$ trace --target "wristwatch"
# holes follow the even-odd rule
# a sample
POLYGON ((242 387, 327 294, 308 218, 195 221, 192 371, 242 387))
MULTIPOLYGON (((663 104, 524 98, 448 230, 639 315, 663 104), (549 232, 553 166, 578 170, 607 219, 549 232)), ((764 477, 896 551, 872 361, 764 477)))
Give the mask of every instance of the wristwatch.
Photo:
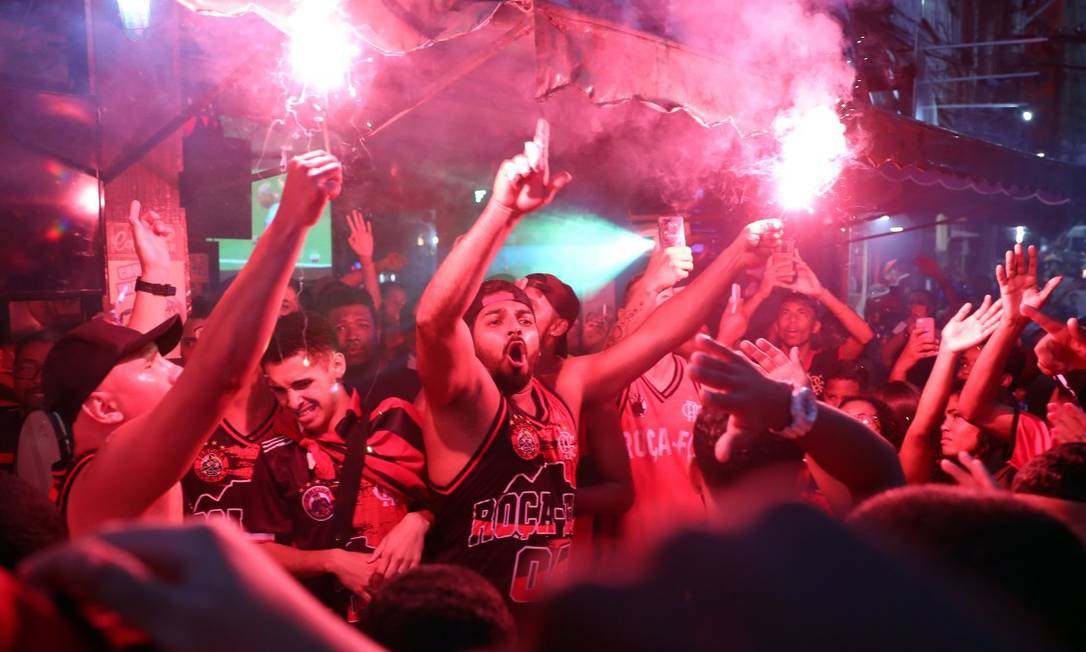
POLYGON ((144 292, 159 296, 168 297, 176 295, 177 289, 175 286, 168 284, 154 284, 143 281, 142 278, 137 278, 135 285, 135 291, 140 292, 144 292))
POLYGON ((793 387, 790 400, 790 411, 791 421, 789 425, 783 429, 776 431, 777 434, 787 439, 797 439, 807 434, 811 429, 817 417, 817 401, 812 391, 806 386, 793 387))

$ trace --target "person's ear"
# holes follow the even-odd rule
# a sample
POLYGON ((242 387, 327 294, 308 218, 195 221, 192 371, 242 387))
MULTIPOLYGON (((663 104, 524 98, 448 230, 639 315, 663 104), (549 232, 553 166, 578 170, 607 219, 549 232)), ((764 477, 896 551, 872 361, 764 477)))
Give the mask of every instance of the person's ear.
POLYGON ((342 380, 347 368, 345 357, 342 353, 337 351, 333 353, 330 362, 330 370, 332 373, 334 379, 338 382, 342 380))
POLYGON ((82 404, 81 411, 94 421, 102 425, 115 425, 123 422, 125 418, 116 402, 108 392, 95 391, 82 404))
POLYGON ((556 338, 566 334, 570 328, 570 322, 564 319, 557 319, 552 325, 549 330, 549 335, 556 338))
POLYGON ((820 320, 816 320, 813 327, 812 334, 817 334, 821 331, 822 324, 820 320))

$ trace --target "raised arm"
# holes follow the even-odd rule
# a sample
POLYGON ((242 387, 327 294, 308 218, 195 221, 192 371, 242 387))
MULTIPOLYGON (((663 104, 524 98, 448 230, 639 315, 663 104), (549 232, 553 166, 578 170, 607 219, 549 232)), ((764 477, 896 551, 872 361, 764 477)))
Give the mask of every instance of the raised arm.
POLYGON ((921 337, 921 331, 913 329, 905 346, 892 368, 888 378, 890 382, 907 380, 907 374, 920 360, 937 355, 940 345, 934 341, 927 341, 921 337))
POLYGON ((657 308, 640 328, 612 347, 599 353, 568 360, 559 378, 559 385, 565 382, 580 383, 580 388, 572 395, 580 395, 587 404, 610 399, 664 356, 696 333, 698 328, 706 322, 718 296, 727 291, 741 270, 762 265, 780 239, 781 225, 778 220, 763 220, 745 226, 734 242, 711 263, 709 267, 682 292, 677 294, 657 308))
MULTIPOLYGON (((132 200, 128 217, 136 252, 140 263, 140 279, 147 283, 158 285, 169 284, 170 269, 169 240, 173 235, 173 230, 153 211, 141 212, 140 201, 132 200)), ((134 296, 133 310, 128 325, 131 329, 146 333, 162 323, 168 316, 168 297, 138 290, 134 296)))
POLYGON ((961 394, 959 410, 964 419, 1004 440, 1013 440, 1014 412, 997 407, 996 399, 1005 364, 1029 320, 1022 307, 1039 312, 1062 278, 1057 276, 1049 280, 1042 290, 1037 287, 1037 251, 1032 245, 1025 253, 1019 243, 1013 250, 1005 252, 1005 264, 996 267, 996 278, 1000 287, 1003 315, 999 326, 979 356, 961 394))
POLYGON ((548 205, 557 192, 573 179, 565 171, 548 179, 545 170, 547 162, 540 159, 548 144, 539 141, 545 138, 546 124, 541 121, 536 140, 525 144, 525 153, 503 162, 498 170, 489 202, 476 222, 448 254, 425 289, 419 301, 416 314, 418 359, 418 369, 430 408, 440 408, 455 400, 474 400, 483 387, 492 387, 491 383, 484 381, 488 374, 476 357, 469 329, 463 319, 494 258, 520 219, 526 214, 548 205))
POLYGON ((732 348, 746 332, 751 318, 764 301, 770 296, 776 287, 786 285, 792 274, 792 261, 778 262, 774 266, 774 260, 772 256, 767 261, 759 286, 753 295, 745 300, 740 298, 737 303, 734 299, 730 299, 718 329, 717 340, 732 348))
POLYGON ((197 348, 180 378, 154 409, 115 430, 99 450, 92 464, 78 478, 69 498, 69 525, 73 534, 99 527, 108 520, 134 518, 143 513, 181 479, 239 388, 249 380, 270 338, 284 290, 308 229, 316 222, 328 198, 338 193, 342 177, 339 161, 324 152, 311 152, 291 160, 279 214, 259 241, 250 260, 209 317, 201 346, 197 348))
POLYGON ((800 258, 797 250, 796 255, 796 281, 788 286, 793 290, 812 297, 823 305, 827 311, 839 320, 850 337, 839 351, 838 359, 849 360, 859 357, 868 343, 874 338, 874 332, 867 323, 846 304, 823 286, 812 269, 800 258))
POLYGON ((608 336, 604 348, 609 348, 632 332, 636 331, 648 318, 656 306, 661 293, 688 277, 693 267, 693 260, 690 248, 677 246, 663 249, 657 248, 653 250, 645 272, 642 276, 633 282, 627 294, 628 298, 624 306, 620 309, 614 326, 608 336))
POLYGON ((380 311, 381 301, 380 285, 378 279, 377 267, 373 259, 374 243, 371 223, 367 221, 362 213, 357 210, 353 210, 347 215, 347 220, 349 232, 348 243, 357 257, 360 266, 359 270, 350 272, 340 278, 340 282, 355 287, 362 285, 373 301, 375 311, 380 311))
POLYGON ((971 304, 964 304, 943 329, 939 350, 931 373, 923 389, 916 414, 904 437, 899 456, 907 481, 912 484, 929 482, 940 452, 940 429, 952 387, 958 360, 964 351, 983 342, 989 337, 999 324, 1002 306, 1001 302, 992 303, 991 297, 986 296, 979 309, 970 316, 971 304))
MULTIPOLYGON (((702 400, 707 409, 718 409, 731 415, 730 432, 781 431, 790 424, 792 384, 774 380, 747 358, 704 336, 698 336, 699 351, 694 355, 691 367, 692 375, 703 385, 702 400)), ((820 468, 846 486, 856 501, 873 494, 903 484, 904 477, 893 447, 884 439, 862 423, 823 403, 818 403, 816 416, 810 430, 794 440, 820 468)), ((722 437, 717 449, 718 458, 725 455, 730 441, 722 437)), ((775 355, 783 356, 783 352, 775 351, 775 355)))

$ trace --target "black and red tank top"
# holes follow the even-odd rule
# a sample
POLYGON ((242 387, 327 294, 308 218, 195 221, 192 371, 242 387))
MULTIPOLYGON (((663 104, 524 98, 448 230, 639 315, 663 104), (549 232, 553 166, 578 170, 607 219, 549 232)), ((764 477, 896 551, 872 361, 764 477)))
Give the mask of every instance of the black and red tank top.
POLYGON ((566 573, 574 527, 575 474, 578 455, 575 418, 563 401, 535 378, 530 382, 535 414, 526 413, 503 396, 486 438, 459 474, 446 486, 432 486, 436 519, 428 535, 426 554, 428 561, 463 565, 485 576, 513 603, 529 603, 541 600, 547 587, 566 573))

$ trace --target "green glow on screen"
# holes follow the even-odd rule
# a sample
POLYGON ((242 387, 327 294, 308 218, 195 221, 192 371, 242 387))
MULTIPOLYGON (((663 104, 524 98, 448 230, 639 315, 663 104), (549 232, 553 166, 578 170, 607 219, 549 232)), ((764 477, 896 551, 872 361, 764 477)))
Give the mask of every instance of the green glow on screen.
POLYGON ((635 234, 599 216, 586 213, 550 213, 528 216, 519 223, 488 271, 488 276, 503 274, 519 278, 529 273, 544 272, 553 274, 569 285, 582 297, 593 294, 615 278, 630 264, 652 249, 653 240, 635 234))
MULTIPOLYGON (((219 254, 220 270, 224 272, 235 272, 241 269, 249 259, 258 236, 264 232, 274 215, 286 175, 283 174, 252 183, 252 231, 255 237, 251 240, 239 239, 215 239, 219 244, 219 254)), ((331 271, 332 254, 331 203, 328 203, 316 225, 310 229, 296 264, 298 268, 331 271)))

